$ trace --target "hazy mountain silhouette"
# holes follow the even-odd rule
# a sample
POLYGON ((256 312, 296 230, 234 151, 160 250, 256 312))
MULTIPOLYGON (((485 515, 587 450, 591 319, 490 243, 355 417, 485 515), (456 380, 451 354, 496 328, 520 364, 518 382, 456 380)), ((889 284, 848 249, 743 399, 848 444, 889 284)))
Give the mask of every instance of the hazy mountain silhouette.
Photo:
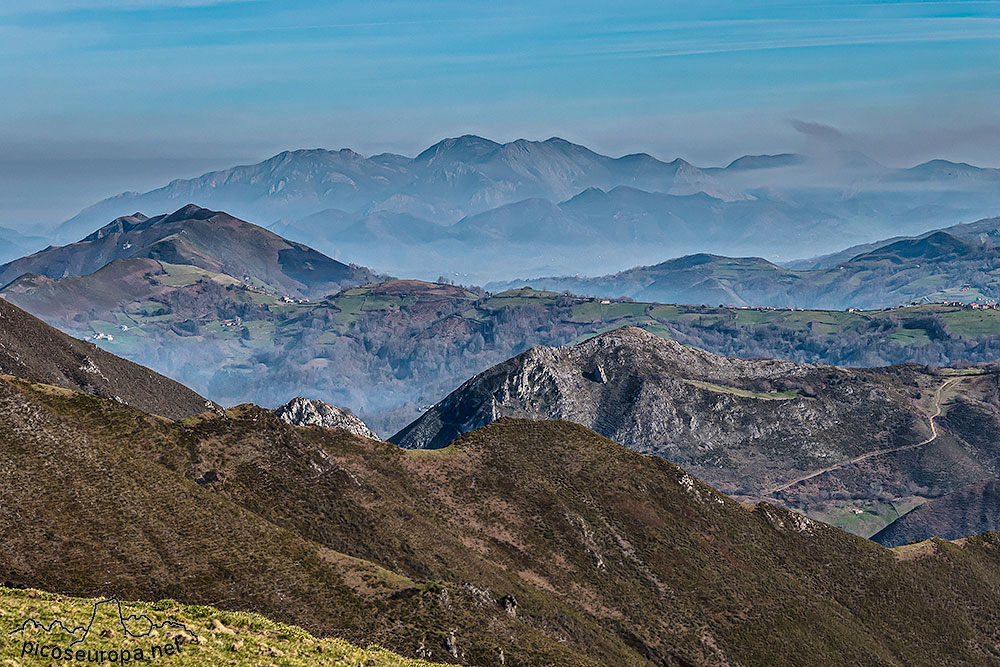
POLYGON ((760 255, 776 261, 826 253, 836 248, 991 215, 1000 207, 997 170, 936 161, 908 169, 888 169, 860 154, 846 153, 818 158, 792 154, 743 156, 724 167, 698 167, 678 158, 667 162, 642 153, 613 158, 559 138, 503 143, 469 135, 442 140, 413 158, 389 153, 366 157, 348 149, 286 151, 260 163, 211 172, 194 179, 182 179, 145 193, 124 193, 89 207, 59 227, 60 242, 74 241, 108 220, 137 211, 168 211, 190 201, 270 227, 283 236, 308 244, 329 256, 424 280, 447 272, 471 283, 545 273, 603 272, 697 252, 725 255, 760 255))

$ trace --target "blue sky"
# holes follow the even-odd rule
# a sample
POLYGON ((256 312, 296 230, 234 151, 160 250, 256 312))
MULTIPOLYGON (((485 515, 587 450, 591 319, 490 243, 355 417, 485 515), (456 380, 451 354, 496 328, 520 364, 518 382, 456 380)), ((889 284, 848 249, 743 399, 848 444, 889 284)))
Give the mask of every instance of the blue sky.
POLYGON ((157 186, 169 180, 299 147, 351 147, 365 154, 390 150, 411 155, 442 137, 471 132, 499 140, 561 136, 613 155, 642 150, 667 159, 680 156, 699 164, 720 164, 746 153, 848 148, 861 150, 888 164, 913 164, 936 156, 1000 167, 1000 2, 543 2, 427 2, 354 2, 159 0, 35 0, 29 4, 0 0, 0 85, 5 92, 0 111, 0 226, 56 221, 107 195, 157 186))

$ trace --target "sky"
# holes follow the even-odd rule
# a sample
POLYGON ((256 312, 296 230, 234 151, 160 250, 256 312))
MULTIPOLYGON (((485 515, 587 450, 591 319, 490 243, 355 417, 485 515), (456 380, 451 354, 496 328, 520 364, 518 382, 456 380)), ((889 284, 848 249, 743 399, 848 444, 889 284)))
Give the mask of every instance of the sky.
POLYGON ((559 136, 612 156, 643 151, 667 160, 678 156, 703 166, 725 164, 742 154, 857 149, 886 164, 907 166, 936 157, 1000 167, 1000 2, 625 1, 523 2, 478 1, 130 0, 0 0, 0 225, 27 231, 59 222, 100 199, 126 190, 147 190, 177 178, 262 159, 288 148, 350 148, 366 154, 390 151, 413 155, 441 138, 471 133, 501 141, 559 136))

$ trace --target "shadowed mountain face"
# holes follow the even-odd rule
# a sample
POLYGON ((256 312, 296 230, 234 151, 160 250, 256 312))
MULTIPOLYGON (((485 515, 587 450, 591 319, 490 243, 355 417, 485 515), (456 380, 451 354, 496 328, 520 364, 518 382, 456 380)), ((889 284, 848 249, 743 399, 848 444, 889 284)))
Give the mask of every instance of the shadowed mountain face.
POLYGON ((940 497, 932 499, 899 518, 874 535, 871 539, 886 546, 898 546, 936 537, 947 539, 955 539, 1000 529, 1000 480, 994 479, 962 487, 940 497))
POLYGON ((827 264, 832 258, 843 258, 831 267, 789 270, 757 257, 735 258, 698 254, 596 278, 556 277, 519 280, 488 284, 487 289, 510 289, 525 286, 541 289, 612 298, 626 297, 655 302, 833 309, 857 308, 872 309, 897 306, 915 301, 972 301, 987 298, 1000 301, 1000 249, 996 244, 1000 218, 976 224, 977 229, 988 229, 997 233, 963 231, 969 238, 963 238, 940 230, 921 237, 887 241, 884 245, 864 246, 864 252, 847 251, 816 261, 827 264))
POLYGON ((0 377, 0 457, 11 483, 4 485, 0 519, 11 529, 0 550, 0 577, 14 586, 42 587, 65 594, 161 597, 264 613, 310 630, 446 662, 482 665, 653 665, 810 663, 983 664, 996 658, 989 640, 996 626, 986 610, 1000 605, 996 534, 954 543, 931 542, 898 553, 767 503, 748 510, 666 461, 640 455, 571 423, 501 419, 437 451, 410 451, 353 436, 341 430, 293 427, 252 405, 177 423, 166 423, 112 402, 0 377), (105 541, 107 534, 133 535, 129 540, 105 541))
POLYGON ((579 423, 631 448, 676 462, 729 494, 752 499, 772 497, 821 517, 839 501, 851 498, 869 501, 904 496, 928 497, 951 490, 1000 470, 1000 440, 991 429, 1000 424, 1000 402, 996 397, 997 375, 989 369, 951 378, 914 366, 861 371, 827 366, 719 357, 633 328, 612 331, 570 348, 535 348, 474 377, 389 440, 406 447, 442 447, 458 435, 505 416, 567 420, 579 423), (942 412, 931 429, 931 418, 939 408, 942 412))
POLYGON ((270 289, 286 295, 315 297, 338 291, 343 286, 370 282, 375 276, 370 270, 340 263, 304 245, 287 241, 271 232, 223 213, 188 205, 170 214, 148 218, 141 214, 118 218, 76 243, 59 247, 53 247, 0 266, 0 284, 5 285, 25 274, 33 274, 53 278, 88 275, 99 270, 112 261, 130 259, 149 259, 172 264, 193 266, 211 272, 225 274, 245 282, 270 289))
POLYGON ((148 369, 104 351, 92 344, 71 338, 0 298, 0 374, 17 376, 38 382, 109 398, 148 412, 170 418, 182 418, 217 408, 214 404, 182 385, 148 369))
POLYGON ((252 220, 337 258, 343 257, 399 275, 430 280, 445 271, 475 284, 529 275, 573 274, 585 270, 594 275, 696 252, 730 255, 761 255, 777 261, 829 252, 842 246, 992 215, 1000 208, 1000 171, 938 161, 909 170, 888 169, 855 154, 820 160, 797 155, 744 156, 724 168, 701 168, 679 159, 664 162, 643 153, 612 158, 564 140, 495 142, 474 135, 443 140, 413 158, 390 154, 365 157, 348 149, 286 151, 258 164, 240 166, 170 183, 147 193, 125 193, 88 208, 59 227, 60 242, 78 239, 109 219, 135 212, 172 210, 182 201, 193 201, 252 220), (586 267, 578 262, 582 252, 588 259, 586 267))

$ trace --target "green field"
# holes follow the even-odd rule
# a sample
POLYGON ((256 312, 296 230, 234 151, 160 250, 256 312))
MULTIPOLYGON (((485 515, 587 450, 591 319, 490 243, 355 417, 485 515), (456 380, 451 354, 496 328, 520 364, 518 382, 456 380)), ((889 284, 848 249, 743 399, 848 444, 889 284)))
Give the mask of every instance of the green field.
POLYGON ((822 510, 807 513, 811 517, 863 537, 870 537, 898 518, 925 502, 924 498, 908 497, 896 501, 884 502, 845 501, 832 503, 822 510))
POLYGON ((781 392, 753 392, 739 388, 715 384, 699 380, 685 379, 684 382, 693 386, 716 393, 721 393, 730 394, 742 397, 765 400, 790 400, 799 397, 799 390, 795 389, 781 392))

